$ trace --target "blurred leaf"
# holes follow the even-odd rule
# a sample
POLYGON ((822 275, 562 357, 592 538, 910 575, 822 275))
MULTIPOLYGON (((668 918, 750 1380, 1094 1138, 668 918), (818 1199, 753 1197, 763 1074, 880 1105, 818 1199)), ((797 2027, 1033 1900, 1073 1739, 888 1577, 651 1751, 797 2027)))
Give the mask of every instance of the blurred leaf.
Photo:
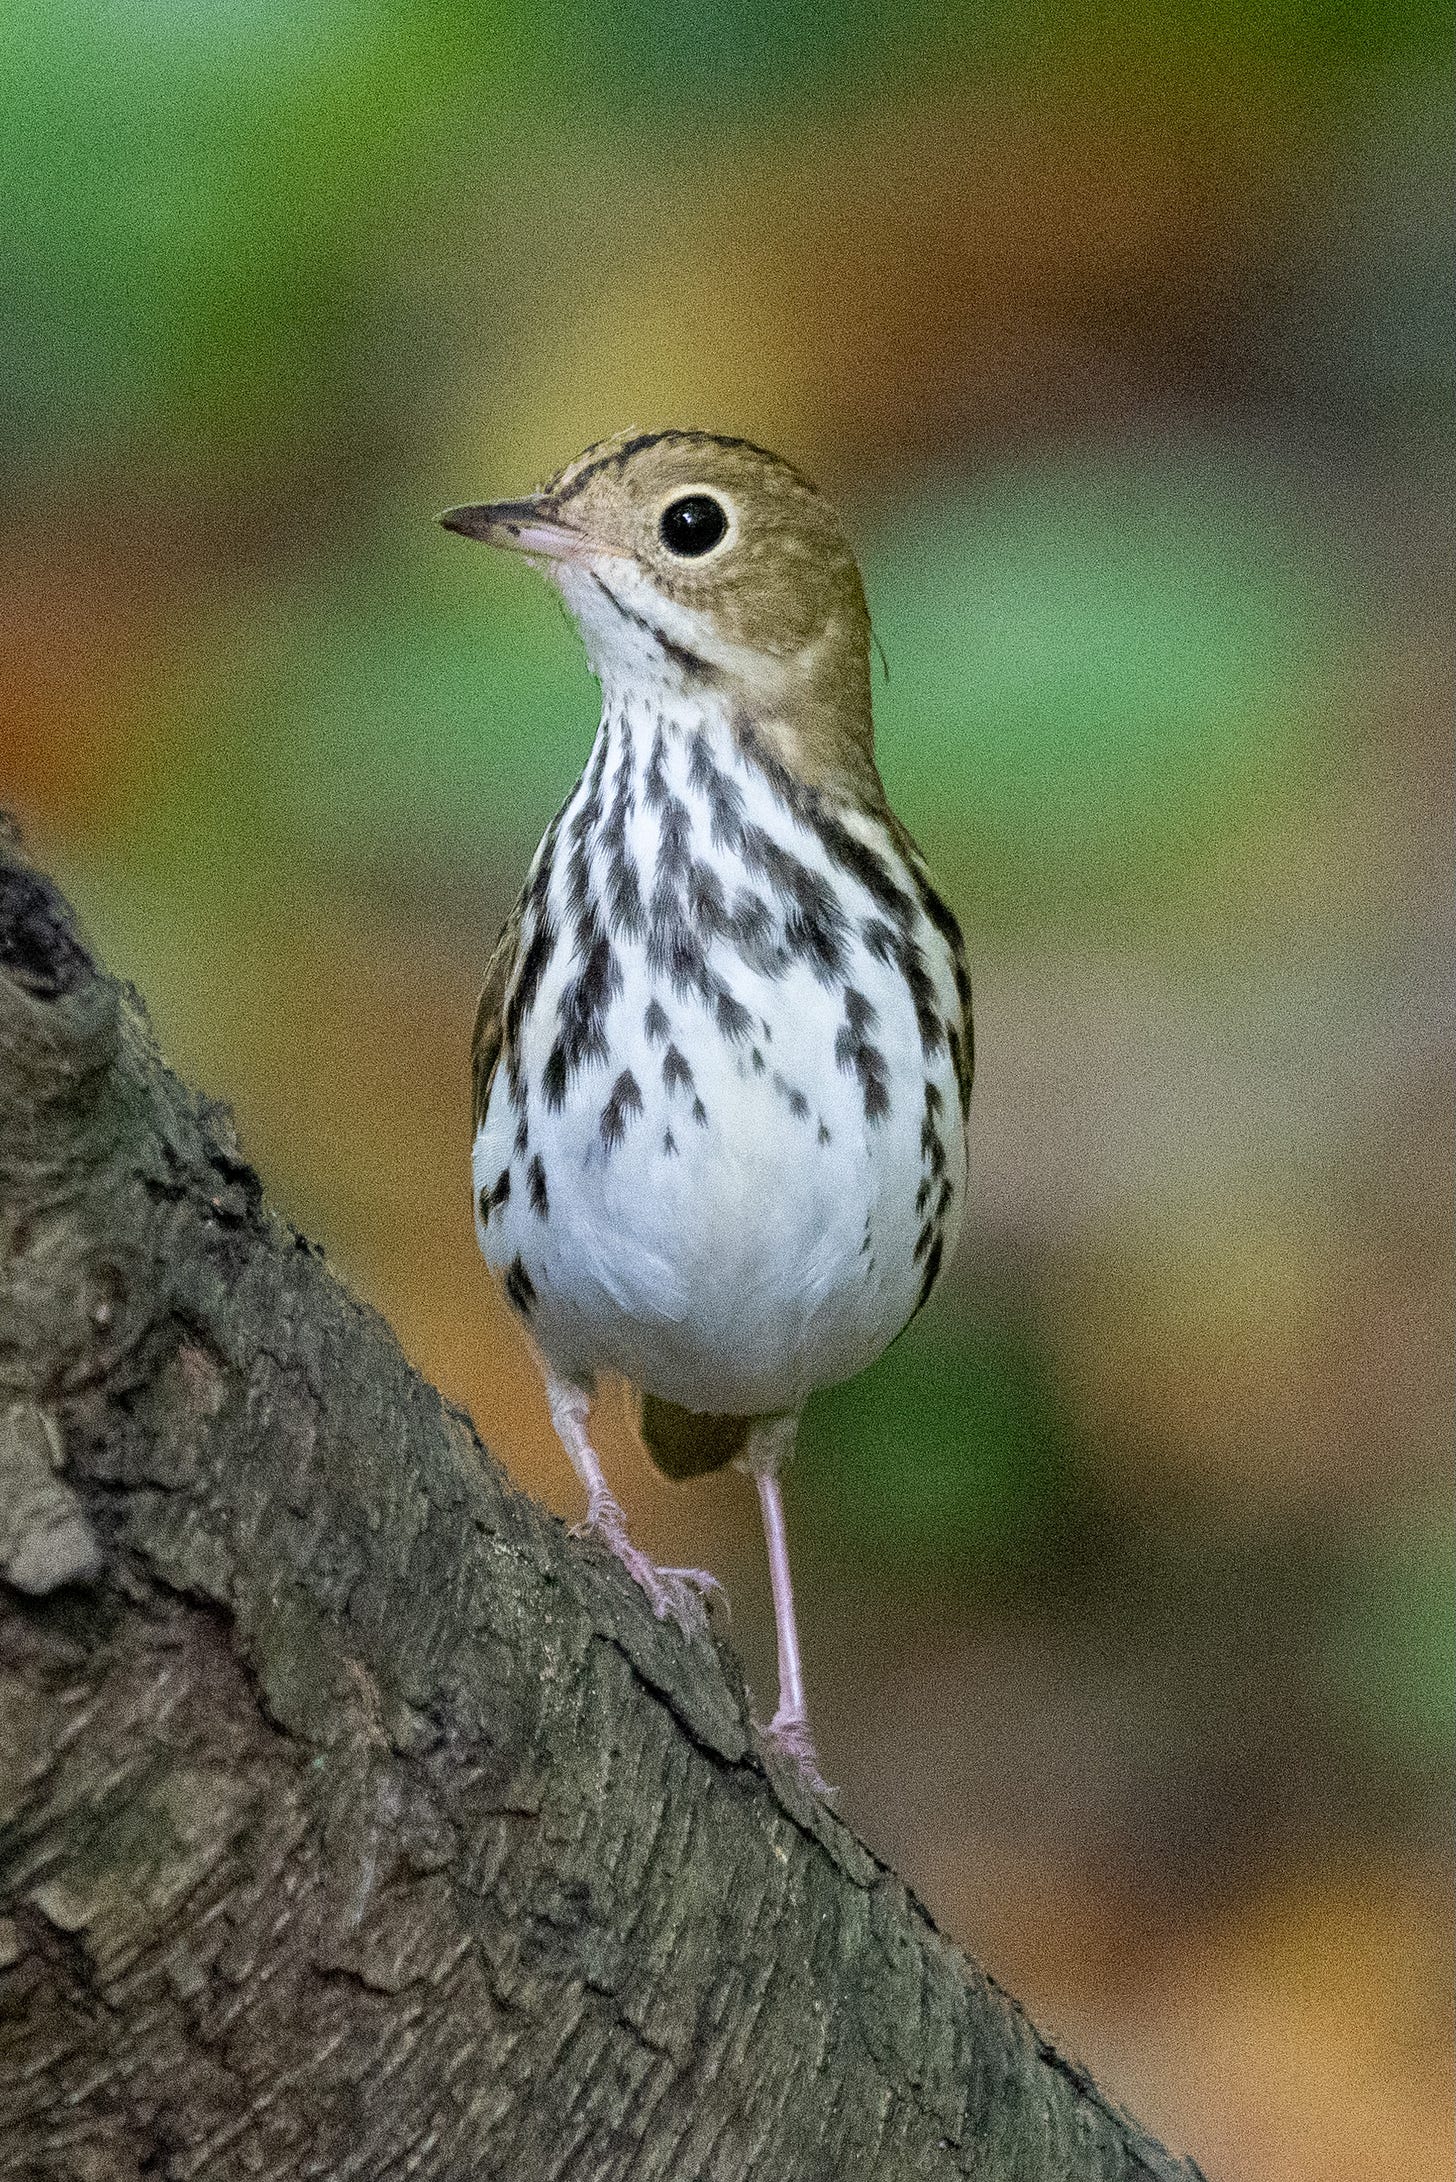
POLYGON ((417 874, 502 860, 512 892, 547 822, 581 770, 595 732, 600 705, 580 644, 554 592, 533 572, 435 531, 426 509, 401 514, 392 541, 403 567, 370 562, 338 572, 329 584, 268 593, 216 624, 174 705, 208 720, 208 735, 186 734, 147 823, 154 835, 171 837, 182 855, 199 853, 213 828, 246 829, 253 862, 363 868, 417 874))
MULTIPOLYGON (((739 113, 744 103, 761 105, 837 87, 922 60, 926 46, 943 49, 960 13, 940 0, 911 0, 897 9, 887 9, 881 0, 851 0, 829 12, 812 0, 782 0, 771 9, 749 0, 712 0, 689 11, 669 0, 581 0, 558 14, 553 27, 560 59, 577 89, 634 108, 653 104, 668 113, 684 106, 711 107, 716 121, 726 106, 739 113)), ((1004 0, 983 4, 971 11, 978 17, 1003 12, 1004 0)))
POLYGON ((1319 570, 1325 546, 1282 522, 1254 492, 1243 498, 1193 455, 1156 466, 1116 456, 1075 460, 1062 469, 1008 471, 976 488, 942 492, 897 515, 867 560, 872 610, 890 661, 889 685, 877 694, 882 762, 891 789, 939 864, 1017 902, 1021 921, 1076 908, 1123 885, 1156 882, 1190 852, 1288 811, 1301 790, 1309 750, 1332 710, 1333 619, 1319 570))
POLYGON ((829 12, 812 0, 783 0, 771 10, 748 0, 714 0, 689 11, 669 0, 577 0, 542 22, 536 35, 575 90, 630 110, 706 108, 714 115, 832 95, 883 95, 896 79, 920 75, 939 89, 955 78, 975 80, 1027 71, 1074 78, 1080 91, 1109 63, 1130 74, 1175 69, 1187 85, 1217 91, 1228 74, 1298 76, 1307 92, 1354 69, 1441 52, 1446 24, 1434 0, 1394 11, 1369 0, 1337 9, 1312 9, 1302 0, 1230 0, 1215 8, 1180 0, 1149 14, 1099 0, 1031 10, 1010 0, 901 0, 852 0, 829 12))
POLYGON ((492 562, 483 551, 424 534, 415 584, 347 603, 324 628, 306 632, 298 660, 309 678, 285 707, 283 774, 301 808, 326 814, 325 835, 354 853, 475 862, 496 843, 509 845, 521 866, 584 764, 598 723, 599 700, 579 642, 555 594, 533 570, 492 562))
POLYGON ((0 161, 6 211, 1 309, 11 361, 11 435, 51 471, 70 454, 105 452, 139 434, 157 438, 165 462, 235 452, 258 436, 255 459, 267 460, 269 430, 322 424, 361 371, 388 306, 388 254, 469 84, 476 127, 483 102, 499 94, 510 51, 485 14, 469 40, 451 32, 451 10, 401 0, 116 0, 12 0, 0 17, 0 161))
POLYGON ((815 1396, 806 1411, 795 1475, 798 1498, 813 1505, 807 1520, 821 1536, 850 1533, 861 1548, 870 1540, 879 1561, 946 1577, 969 1568, 1004 1571, 1051 1549, 1080 1490, 1069 1414, 1052 1383, 1046 1360, 1026 1329, 1015 1326, 949 1323, 940 1313, 919 1317, 879 1363, 859 1378, 815 1396))
MULTIPOLYGON (((1029 12, 1001 0, 954 8, 942 0, 856 0, 828 13, 813 0, 785 0, 772 10, 732 0, 689 11, 666 0, 581 0, 549 10, 448 0, 12 0, 0 13, 0 174, 4 202, 0 310, 8 357, 8 432, 14 452, 48 471, 148 440, 157 461, 268 461, 280 430, 336 450, 328 418, 365 394, 382 353, 422 370, 433 344, 413 342, 401 288, 418 256, 506 205, 517 236, 530 221, 531 171, 573 166, 584 136, 628 144, 635 173, 675 189, 690 157, 739 159, 751 184, 752 153, 728 149, 728 134, 804 95, 849 107, 960 81, 980 86, 1027 75, 1045 97, 1066 80, 1084 97, 1091 64, 1111 54, 1132 96, 1170 70, 1180 97, 1228 105, 1226 86, 1292 78, 1306 104, 1355 67, 1388 69, 1431 54, 1445 22, 1435 8, 1311 10, 1301 5, 1164 8, 1155 18, 1100 4, 1029 12)), ((477 314, 476 352, 497 333, 489 311, 477 314)), ((513 277, 503 250, 491 286, 513 277)))
POLYGON ((1456 1693, 1456 1534, 1444 1509, 1423 1525, 1389 1529, 1366 1539, 1337 1628, 1331 1663, 1334 1679, 1379 1744, 1396 1745, 1405 1760, 1450 1766, 1453 1753, 1453 1697, 1456 1693))

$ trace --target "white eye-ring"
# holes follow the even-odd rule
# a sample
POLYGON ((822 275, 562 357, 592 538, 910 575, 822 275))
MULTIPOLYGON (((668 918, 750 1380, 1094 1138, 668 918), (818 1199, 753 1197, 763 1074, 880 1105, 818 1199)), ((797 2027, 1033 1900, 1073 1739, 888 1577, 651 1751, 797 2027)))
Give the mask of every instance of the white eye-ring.
POLYGON ((664 507, 659 518, 658 530, 662 543, 675 558, 701 559, 718 547, 730 533, 731 523, 730 511, 721 499, 705 489, 695 489, 675 495, 664 507))

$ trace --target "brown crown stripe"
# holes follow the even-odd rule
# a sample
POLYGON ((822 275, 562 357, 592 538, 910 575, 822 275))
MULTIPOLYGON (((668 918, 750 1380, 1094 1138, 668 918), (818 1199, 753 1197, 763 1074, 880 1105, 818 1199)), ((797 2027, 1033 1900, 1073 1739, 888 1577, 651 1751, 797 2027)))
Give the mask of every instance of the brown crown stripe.
POLYGON ((558 488, 554 485, 547 490, 555 507, 567 506, 592 478, 622 467, 635 456, 661 444, 686 444, 748 452, 774 464, 811 489, 810 482, 791 462, 745 439, 695 430, 669 429, 635 434, 614 445, 609 441, 595 443, 575 459, 581 466, 558 488))
POLYGON ((549 489, 553 505, 560 507, 569 504, 592 478, 621 467, 634 456, 682 435, 671 431, 640 432, 614 445, 609 441, 596 442, 575 459, 582 466, 558 488, 549 489), (598 454, 598 449, 608 449, 605 453, 598 454))

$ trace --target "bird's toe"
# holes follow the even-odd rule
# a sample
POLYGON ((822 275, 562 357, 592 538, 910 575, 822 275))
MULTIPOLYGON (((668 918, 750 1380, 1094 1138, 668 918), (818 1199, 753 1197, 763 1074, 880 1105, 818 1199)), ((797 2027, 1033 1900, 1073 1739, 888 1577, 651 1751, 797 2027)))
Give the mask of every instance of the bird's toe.
POLYGON ((585 1521, 573 1527, 572 1534, 604 1545, 648 1598, 658 1619, 674 1621, 689 1637, 702 1633, 708 1625, 707 1600, 715 1593, 722 1595, 722 1586, 708 1571, 659 1567, 631 1540, 620 1508, 614 1501, 593 1509, 585 1521))
POLYGON ((809 1793, 831 1804, 839 1793, 824 1777, 808 1721, 801 1716, 777 1714, 769 1724, 759 1730, 762 1741, 767 1748, 790 1764, 809 1793))

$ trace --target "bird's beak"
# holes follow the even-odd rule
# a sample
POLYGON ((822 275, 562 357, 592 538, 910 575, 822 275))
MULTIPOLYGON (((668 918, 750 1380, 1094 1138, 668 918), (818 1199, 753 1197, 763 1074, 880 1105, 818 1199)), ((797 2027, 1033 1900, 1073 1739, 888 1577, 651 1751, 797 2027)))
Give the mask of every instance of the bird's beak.
POLYGON ((571 561, 597 555, 603 550, 581 532, 555 519, 549 503, 537 497, 519 500, 457 507, 443 512, 438 519, 442 526, 463 536, 531 556, 557 561, 571 561))

